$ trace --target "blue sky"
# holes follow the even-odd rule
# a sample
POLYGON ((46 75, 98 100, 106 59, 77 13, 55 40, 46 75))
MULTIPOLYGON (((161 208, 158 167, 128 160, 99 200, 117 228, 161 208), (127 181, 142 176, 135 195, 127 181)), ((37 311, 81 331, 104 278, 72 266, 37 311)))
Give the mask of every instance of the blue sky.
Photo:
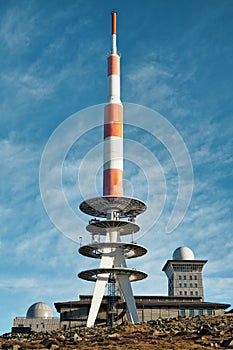
MULTIPOLYGON (((146 128, 151 128, 151 134, 136 127, 125 126, 126 152, 125 172, 127 192, 146 200, 150 192, 148 208, 153 224, 148 233, 143 231, 148 219, 140 218, 141 231, 137 242, 148 248, 148 255, 130 262, 130 266, 141 268, 149 274, 148 280, 133 284, 135 294, 147 294, 167 295, 167 278, 161 270, 166 260, 171 258, 176 247, 186 245, 194 251, 196 258, 209 260, 203 271, 206 301, 232 303, 233 276, 232 271, 232 191, 233 187, 232 172, 233 49, 232 45, 233 23, 233 4, 232 0, 190 1, 123 1, 95 0, 39 1, 12 1, 0 0, 0 117, 0 154, 1 164, 0 239, 1 269, 0 278, 1 314, 0 333, 9 332, 14 316, 24 316, 29 306, 36 301, 44 301, 52 306, 55 301, 77 300, 79 294, 92 293, 94 284, 77 279, 76 274, 85 268, 98 266, 98 262, 78 255, 77 251, 81 236, 83 244, 90 241, 85 225, 90 218, 79 213, 78 206, 86 195, 95 196, 91 194, 92 172, 95 177, 97 192, 101 190, 101 149, 102 127, 90 128, 71 148, 64 163, 63 184, 66 197, 82 225, 75 227, 71 240, 57 230, 47 215, 40 196, 39 179, 39 170, 42 153, 49 138, 56 128, 70 116, 86 108, 105 103, 107 94, 106 57, 110 49, 110 14, 112 9, 118 9, 118 48, 121 53, 122 102, 142 105, 157 112, 168 120, 183 138, 192 161, 194 180, 194 187, 191 202, 186 214, 180 225, 170 234, 164 233, 176 200, 179 176, 172 157, 162 143, 154 137, 154 125, 148 125, 148 119, 141 115, 146 128), (160 204, 163 199, 165 203, 160 214, 160 204), (140 152, 133 150, 137 145, 140 152)), ((78 124, 88 130, 90 126, 85 124, 85 113, 77 113, 78 124)), ((59 204, 55 196, 53 205, 59 209, 59 204)))

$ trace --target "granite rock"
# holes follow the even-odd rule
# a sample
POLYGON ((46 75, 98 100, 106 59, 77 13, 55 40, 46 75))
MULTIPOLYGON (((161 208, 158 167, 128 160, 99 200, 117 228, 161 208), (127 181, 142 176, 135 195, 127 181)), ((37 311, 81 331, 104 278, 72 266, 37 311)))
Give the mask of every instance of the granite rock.
POLYGON ((152 320, 145 323, 139 323, 134 325, 127 323, 116 325, 112 328, 106 327, 80 328, 47 332, 33 332, 27 336, 20 334, 7 334, 0 336, 0 349, 15 350, 54 350, 58 349, 65 350, 75 350, 79 349, 86 350, 90 349, 133 350, 144 350, 151 349, 155 350, 168 349, 176 350, 221 349, 233 349, 233 314, 218 316, 208 316, 152 320))

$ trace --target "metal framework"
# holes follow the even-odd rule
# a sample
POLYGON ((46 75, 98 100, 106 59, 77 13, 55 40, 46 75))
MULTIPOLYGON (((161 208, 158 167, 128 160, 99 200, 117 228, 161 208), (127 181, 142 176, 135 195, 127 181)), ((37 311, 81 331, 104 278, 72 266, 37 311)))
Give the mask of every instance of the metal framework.
MULTIPOLYGON (((88 327, 94 326, 107 283, 112 279, 116 285, 122 299, 127 304, 127 316, 129 321, 133 323, 138 322, 138 316, 132 290, 131 283, 146 278, 147 274, 139 270, 128 268, 126 264, 126 259, 130 259, 142 256, 147 252, 146 248, 134 243, 127 243, 121 242, 121 236, 130 235, 139 230, 139 226, 129 221, 128 214, 128 205, 124 207, 120 204, 131 202, 130 210, 140 213, 138 208, 141 207, 141 213, 145 211, 146 205, 141 201, 126 197, 108 197, 102 196, 101 200, 104 210, 99 210, 95 212, 100 218, 106 212, 106 220, 91 220, 87 226, 88 230, 92 235, 98 233, 105 237, 105 242, 94 242, 79 248, 79 253, 85 256, 97 259, 100 259, 100 267, 83 271, 78 274, 78 277, 85 280, 95 282, 95 288, 89 313, 87 323, 88 327), (107 211, 107 204, 115 202, 115 210, 110 204, 110 209, 107 211), (133 207, 132 203, 136 203, 135 208, 133 207)), ((100 197, 90 199, 90 201, 95 208, 99 205, 100 197)), ((87 214, 93 211, 82 203, 79 208, 87 214)))

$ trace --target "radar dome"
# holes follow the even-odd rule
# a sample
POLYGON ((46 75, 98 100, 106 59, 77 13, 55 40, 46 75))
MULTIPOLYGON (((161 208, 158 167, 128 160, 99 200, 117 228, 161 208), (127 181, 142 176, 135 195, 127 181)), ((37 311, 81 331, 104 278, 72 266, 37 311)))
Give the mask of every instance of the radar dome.
POLYGON ((176 249, 173 254, 173 260, 194 260, 194 254, 192 250, 190 248, 186 247, 180 247, 176 249))
POLYGON ((27 318, 52 318, 53 316, 53 312, 51 308, 48 304, 41 302, 37 302, 30 306, 27 312, 26 317, 27 318))

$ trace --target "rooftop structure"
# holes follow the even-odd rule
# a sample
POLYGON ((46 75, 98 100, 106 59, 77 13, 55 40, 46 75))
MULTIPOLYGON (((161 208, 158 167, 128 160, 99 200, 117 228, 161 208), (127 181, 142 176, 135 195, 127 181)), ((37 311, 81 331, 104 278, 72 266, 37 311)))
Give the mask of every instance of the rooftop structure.
POLYGON ((47 304, 43 302, 37 302, 30 306, 26 313, 26 317, 16 317, 13 322, 13 326, 12 331, 15 332, 20 333, 20 332, 24 333, 26 328, 29 331, 34 331, 38 332, 43 331, 48 331, 55 330, 60 328, 60 321, 58 317, 53 317, 53 312, 51 307, 47 304))
POLYGON ((173 256, 173 260, 168 260, 164 266, 163 270, 166 274, 168 278, 168 295, 176 297, 177 296, 199 296, 204 302, 204 294, 202 274, 202 270, 207 261, 207 260, 194 260, 194 254, 190 248, 186 247, 179 247, 174 251, 173 256))
POLYGON ((192 250, 190 248, 186 247, 178 247, 173 253, 173 260, 194 260, 194 254, 192 250))
POLYGON ((30 306, 27 312, 26 317, 27 318, 46 318, 44 319, 52 318, 53 316, 53 312, 51 308, 48 304, 41 302, 37 302, 30 306))

